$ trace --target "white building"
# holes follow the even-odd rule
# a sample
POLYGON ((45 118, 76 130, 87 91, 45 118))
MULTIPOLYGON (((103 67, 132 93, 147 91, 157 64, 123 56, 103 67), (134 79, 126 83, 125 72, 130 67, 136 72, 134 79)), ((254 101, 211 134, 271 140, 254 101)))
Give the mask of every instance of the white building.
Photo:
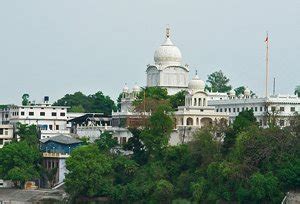
POLYGON ((298 114, 300 111, 300 98, 294 95, 278 95, 266 97, 261 97, 251 96, 250 90, 246 87, 244 94, 238 97, 236 95, 234 91, 232 90, 229 92, 227 98, 223 97, 222 100, 209 100, 208 104, 215 107, 216 111, 220 113, 224 113, 224 112, 229 114, 229 120, 231 124, 237 115, 242 111, 252 109, 259 125, 263 127, 268 127, 268 122, 271 117, 275 117, 277 125, 282 127, 290 125, 290 121, 294 121, 291 117, 297 112, 298 114))
POLYGON ((70 132, 67 128, 67 111, 68 107, 64 106, 52 106, 47 99, 43 103, 26 105, 27 106, 10 105, 8 108, 8 119, 10 124, 14 125, 18 123, 32 125, 36 125, 40 129, 41 133, 41 139, 47 138, 59 134, 66 134, 70 132))
POLYGON ((167 27, 166 34, 166 38, 164 43, 155 51, 154 56, 154 65, 148 65, 146 70, 147 76, 147 86, 150 87, 156 86, 168 89, 167 90, 169 95, 172 95, 182 90, 187 89, 189 78, 189 70, 188 65, 182 65, 182 56, 179 48, 175 46, 172 42, 170 38, 170 31, 167 27))
POLYGON ((14 131, 13 126, 8 124, 6 125, 1 125, 0 123, 0 148, 3 148, 4 145, 11 142, 14 136, 14 131))

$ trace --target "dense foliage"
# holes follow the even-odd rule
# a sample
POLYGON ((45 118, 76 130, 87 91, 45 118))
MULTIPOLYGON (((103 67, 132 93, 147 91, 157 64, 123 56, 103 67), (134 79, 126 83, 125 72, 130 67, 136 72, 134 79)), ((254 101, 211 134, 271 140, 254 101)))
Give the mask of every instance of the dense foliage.
POLYGON ((220 70, 208 75, 207 84, 208 82, 208 84, 206 88, 208 91, 215 92, 226 93, 230 91, 232 87, 229 84, 229 78, 227 78, 221 70, 220 70))
POLYGON ((300 97, 300 85, 298 86, 296 86, 294 93, 296 95, 299 97, 300 97))
POLYGON ((36 126, 32 125, 30 126, 26 125, 18 124, 18 130, 17 134, 21 137, 19 142, 14 141, 10 144, 6 144, 0 151, 0 177, 4 179, 11 180, 14 182, 15 186, 23 187, 24 183, 29 180, 34 180, 40 178, 41 169, 40 164, 41 156, 38 147, 38 134, 36 126))
POLYGON ((104 135, 100 141, 79 148, 73 152, 67 163, 67 167, 70 172, 67 176, 66 183, 67 191, 74 196, 105 197, 119 203, 232 203, 279 203, 287 191, 300 187, 300 145, 299 136, 300 120, 298 115, 292 126, 286 129, 275 127, 264 129, 258 127, 252 111, 245 111, 241 113, 230 127, 226 130, 226 136, 223 143, 215 140, 211 129, 203 129, 194 134, 194 139, 186 144, 171 146, 167 144, 172 128, 172 120, 170 116, 170 107, 158 106, 143 129, 131 129, 133 136, 123 148, 134 151, 132 156, 123 156, 119 154, 114 154, 108 149, 114 145, 109 134, 104 135))
POLYGON ((65 106, 70 106, 69 112, 77 112, 96 113, 103 113, 106 115, 111 115, 112 111, 112 110, 116 111, 116 106, 114 102, 109 96, 105 96, 102 92, 98 92, 90 95, 86 95, 81 92, 76 92, 73 94, 67 94, 52 105, 65 106))
POLYGON ((151 111, 155 112, 157 107, 161 105, 170 106, 174 110, 178 108, 178 106, 183 106, 185 103, 185 97, 186 91, 181 91, 173 95, 168 95, 167 90, 167 89, 159 87, 147 87, 141 91, 138 95, 137 99, 135 100, 133 104, 135 108, 136 111, 143 111, 144 109, 148 112, 151 111))

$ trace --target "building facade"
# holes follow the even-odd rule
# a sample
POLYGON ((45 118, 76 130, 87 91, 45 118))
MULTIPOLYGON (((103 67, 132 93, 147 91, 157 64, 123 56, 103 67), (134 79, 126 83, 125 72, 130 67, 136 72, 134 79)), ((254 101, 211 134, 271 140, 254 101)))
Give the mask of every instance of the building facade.
POLYGON ((14 131, 13 126, 8 124, 6 125, 1 125, 0 123, 0 148, 3 148, 4 145, 9 143, 13 140, 14 136, 14 131))
POLYGON ((165 88, 167 89, 169 95, 172 95, 182 90, 187 89, 189 78, 189 69, 188 65, 182 65, 182 56, 180 51, 178 47, 174 45, 170 38, 170 31, 167 27, 166 34, 166 38, 163 44, 155 51, 154 56, 154 64, 150 65, 147 65, 146 73, 147 73, 147 87, 153 87, 153 86, 165 88))
POLYGON ((252 109, 257 121, 261 127, 268 127, 271 119, 274 119, 276 124, 281 127, 289 126, 292 121, 295 114, 300 112, 300 98, 295 95, 272 95, 268 97, 262 97, 252 96, 249 89, 247 87, 243 95, 237 96, 233 90, 229 92, 227 97, 220 100, 210 100, 208 105, 214 106, 216 111, 220 113, 229 113, 229 121, 231 124, 241 111, 248 110, 252 109))
POLYGON ((65 135, 59 134, 61 135, 54 136, 50 138, 42 139, 40 141, 40 149, 42 153, 43 151, 43 159, 42 164, 45 169, 49 172, 50 172, 54 169, 55 170, 53 178, 47 178, 49 184, 46 183, 48 182, 44 182, 43 186, 48 187, 52 187, 63 182, 65 177, 65 174, 68 172, 66 168, 66 160, 70 155, 73 150, 77 147, 81 145, 82 141, 78 140, 67 135, 65 135))
POLYGON ((67 111, 68 107, 64 106, 52 106, 47 99, 43 103, 26 105, 27 106, 9 105, 7 109, 8 120, 10 124, 15 125, 18 123, 32 125, 36 125, 39 129, 41 133, 41 139, 48 138, 55 135, 60 134, 65 134, 69 133, 69 129, 67 127, 67 111))

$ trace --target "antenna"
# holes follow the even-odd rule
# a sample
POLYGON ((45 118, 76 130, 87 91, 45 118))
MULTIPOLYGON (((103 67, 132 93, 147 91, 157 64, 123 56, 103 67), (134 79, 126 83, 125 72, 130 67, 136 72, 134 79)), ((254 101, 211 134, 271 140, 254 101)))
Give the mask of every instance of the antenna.
POLYGON ((167 25, 166 30, 166 38, 169 38, 170 36, 170 29, 169 25, 167 25))

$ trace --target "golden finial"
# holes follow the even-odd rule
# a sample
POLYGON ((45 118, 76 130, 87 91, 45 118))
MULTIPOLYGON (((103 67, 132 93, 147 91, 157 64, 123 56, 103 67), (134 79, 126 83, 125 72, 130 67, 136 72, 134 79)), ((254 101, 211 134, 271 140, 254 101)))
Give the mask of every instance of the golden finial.
POLYGON ((170 36, 170 29, 169 25, 167 25, 166 30, 166 37, 169 38, 170 36))

